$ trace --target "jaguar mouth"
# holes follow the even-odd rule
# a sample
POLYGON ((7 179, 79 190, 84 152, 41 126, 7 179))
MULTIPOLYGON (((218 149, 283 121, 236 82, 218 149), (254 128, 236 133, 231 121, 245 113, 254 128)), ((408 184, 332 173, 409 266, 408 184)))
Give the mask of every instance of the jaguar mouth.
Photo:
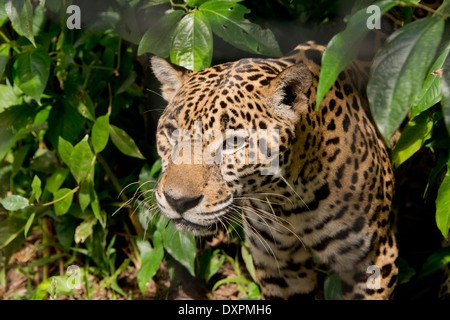
POLYGON ((176 219, 172 219, 172 221, 177 229, 181 231, 184 231, 192 233, 196 235, 202 236, 213 235, 217 234, 218 231, 220 227, 220 221, 221 220, 217 219, 213 222, 207 225, 202 225, 195 223, 194 223, 183 218, 180 218, 176 219))

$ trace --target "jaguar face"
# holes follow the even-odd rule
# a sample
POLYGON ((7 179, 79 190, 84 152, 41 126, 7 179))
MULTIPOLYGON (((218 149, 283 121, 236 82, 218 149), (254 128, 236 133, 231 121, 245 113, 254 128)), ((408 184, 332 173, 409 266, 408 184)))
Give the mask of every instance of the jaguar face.
POLYGON ((215 234, 230 218, 230 213, 238 211, 238 203, 246 194, 265 191, 278 178, 289 158, 288 146, 294 135, 296 119, 307 104, 305 94, 311 83, 311 77, 305 65, 292 65, 285 61, 272 59, 246 59, 209 68, 199 72, 193 72, 170 64, 162 59, 155 57, 151 60, 153 71, 162 85, 162 95, 169 103, 158 122, 157 135, 158 153, 162 160, 162 175, 156 190, 156 200, 161 212, 172 221, 178 229, 200 235, 215 234))

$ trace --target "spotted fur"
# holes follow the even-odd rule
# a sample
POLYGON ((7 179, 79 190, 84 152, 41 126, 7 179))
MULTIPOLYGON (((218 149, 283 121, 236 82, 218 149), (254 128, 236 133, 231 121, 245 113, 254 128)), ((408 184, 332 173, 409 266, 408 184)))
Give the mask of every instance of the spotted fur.
MULTIPOLYGON (((152 57, 153 72, 162 84, 162 94, 169 103, 158 123, 157 146, 163 165, 162 175, 156 190, 156 199, 161 212, 173 221, 177 228, 200 235, 213 234, 238 214, 242 222, 252 255, 258 281, 264 299, 314 298, 318 283, 313 257, 317 258, 342 278, 342 288, 345 299, 390 299, 398 278, 397 258, 398 254, 393 228, 391 206, 394 190, 393 172, 386 147, 371 118, 364 89, 367 82, 369 64, 352 62, 339 76, 319 107, 315 108, 316 92, 324 47, 313 42, 308 42, 300 45, 281 59, 246 59, 214 66, 199 72, 193 72, 171 64, 161 58, 152 57), (202 150, 210 148, 215 140, 198 135, 213 129, 225 133, 226 129, 243 130, 279 130, 279 170, 270 175, 261 174, 268 164, 241 162, 206 163, 203 158, 195 163, 196 151, 191 148, 186 156, 192 163, 175 163, 173 159, 173 133, 182 128, 199 142, 202 150), (201 128, 196 128, 197 121, 201 121, 201 128)), ((253 142, 245 138, 245 147, 236 153, 243 153, 253 142)))

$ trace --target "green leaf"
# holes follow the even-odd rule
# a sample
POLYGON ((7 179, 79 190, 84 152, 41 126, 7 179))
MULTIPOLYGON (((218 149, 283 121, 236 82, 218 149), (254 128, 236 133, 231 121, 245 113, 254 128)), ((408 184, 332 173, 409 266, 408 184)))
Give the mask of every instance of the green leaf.
POLYGON ((171 40, 176 27, 178 23, 181 19, 184 14, 182 10, 175 10, 167 13, 163 16, 159 22, 155 24, 146 31, 141 40, 139 44, 138 51, 138 55, 146 53, 150 53, 164 58, 168 58, 170 54, 170 50, 171 40))
MULTIPOLYGON (((445 61, 450 51, 450 39, 446 40, 443 48, 440 52, 439 56, 436 60, 431 67, 421 90, 417 95, 414 103, 411 109, 411 113, 410 118, 413 118, 423 111, 428 109, 441 100, 442 96, 440 88, 441 78, 438 73, 435 73, 436 70, 442 69, 445 61)), ((450 31, 450 28, 446 29, 446 30, 450 31)))
POLYGON ((433 125, 433 119, 429 117, 429 113, 425 111, 418 116, 408 122, 394 148, 391 155, 392 163, 397 169, 402 163, 408 159, 422 147, 428 139, 430 139, 432 135, 433 125))
POLYGON ((54 193, 54 201, 58 201, 54 203, 54 206, 56 215, 64 215, 69 209, 72 203, 73 197, 73 190, 67 188, 63 188, 54 193))
POLYGON ((449 230, 450 224, 450 163, 447 163, 447 171, 446 175, 439 188, 438 193, 436 200, 436 223, 438 228, 441 232, 445 239, 447 238, 449 230))
POLYGON ((9 84, 5 84, 7 85, 0 84, 0 112, 4 111, 3 110, 15 105, 18 105, 22 103, 23 99, 18 96, 15 89, 9 84))
POLYGON ((6 210, 11 211, 16 211, 24 208, 28 206, 30 204, 29 203, 28 199, 18 195, 12 195, 0 200, 0 202, 6 210))
POLYGON ((102 151, 106 146, 109 139, 109 116, 107 113, 106 115, 98 117, 95 121, 95 122, 92 129, 91 139, 93 148, 96 154, 102 151))
POLYGON ((13 65, 12 74, 14 83, 27 95, 31 97, 38 102, 39 102, 47 84, 50 72, 51 61, 47 51, 42 49, 26 50, 17 56, 16 60, 13 65))
POLYGON ((0 45, 0 81, 2 77, 7 63, 8 61, 9 55, 10 45, 6 43, 4 43, 0 45))
POLYGON ((161 239, 161 235, 157 230, 153 237, 153 249, 149 242, 141 239, 136 241, 141 257, 141 267, 137 274, 138 285, 143 295, 147 286, 147 285, 156 273, 162 260, 164 256, 164 250, 161 239))
POLYGON ((58 152, 62 161, 68 165, 70 164, 70 159, 73 151, 73 147, 72 144, 60 136, 59 138, 58 136, 58 152))
POLYGON ((165 218, 160 218, 158 225, 158 230, 160 231, 163 238, 164 247, 169 254, 176 260, 182 264, 190 273, 193 277, 195 274, 195 267, 196 247, 195 236, 191 233, 178 231, 172 223, 168 223, 168 220, 165 218))
POLYGON ((39 201, 39 199, 42 193, 41 185, 41 181, 37 175, 35 175, 32 182, 31 186, 33 191, 33 194, 36 200, 39 201))
POLYGON ((249 281, 249 280, 243 277, 236 277, 232 278, 225 278, 220 280, 215 283, 212 289, 212 291, 214 291, 220 286, 227 283, 232 283, 249 284, 249 285, 253 283, 249 281))
POLYGON ((437 17, 430 17, 413 22, 401 28, 389 37, 383 47, 378 51, 372 66, 372 74, 369 81, 367 90, 371 111, 378 126, 388 145, 390 138, 404 120, 417 94, 422 87, 428 70, 435 56, 444 27, 444 20, 437 17))
POLYGON ((6 14, 7 14, 11 22, 18 32, 25 36, 36 48, 33 32, 33 8, 30 0, 4 0, 6 14))
POLYGON ((428 258, 425 262, 421 270, 419 275, 419 279, 420 279, 426 276, 439 270, 449 263, 450 263, 450 247, 444 247, 439 249, 428 257, 428 258))
POLYGON ((263 30, 259 25, 255 24, 244 18, 244 15, 250 12, 246 7, 233 1, 208 1, 199 6, 199 11, 205 16, 209 23, 213 32, 226 41, 238 48, 252 53, 278 57, 282 56, 279 46, 272 31, 268 30, 263 30))
POLYGON ((89 205, 91 201, 90 191, 91 187, 90 184, 90 180, 84 180, 81 185, 78 193, 78 197, 81 210, 84 212, 85 210, 89 205))
POLYGON ((23 240, 23 232, 26 222, 25 220, 17 218, 13 216, 11 216, 1 221, 0 226, 0 251, 6 247, 11 244, 11 243, 22 235, 23 240))
POLYGON ((65 168, 57 168, 53 174, 48 178, 45 187, 46 189, 53 194, 57 192, 57 191, 65 180, 69 172, 69 169, 65 168))
POLYGON ((194 11, 182 17, 183 18, 178 24, 174 32, 171 45, 170 54, 171 62, 191 70, 198 71, 210 66, 212 58, 213 41, 211 29, 207 20, 200 11, 194 11))
POLYGON ((134 141, 125 131, 115 126, 110 124, 109 129, 111 139, 114 144, 123 154, 141 159, 145 159, 146 158, 142 155, 134 141))
POLYGON ((9 20, 8 16, 5 9, 4 0, 0 0, 0 27, 9 20))
POLYGON ((450 55, 448 55, 444 63, 443 67, 443 71, 442 78, 440 82, 440 86, 442 97, 442 105, 445 123, 446 125, 447 131, 450 132, 450 55))
POLYGON ((343 300, 342 289, 341 279, 338 275, 334 274, 327 276, 324 283, 324 292, 325 300, 343 300))
POLYGON ((75 232, 75 242, 78 243, 84 243, 85 240, 92 234, 94 225, 98 222, 96 221, 98 221, 94 215, 91 215, 87 218, 76 227, 75 232))
POLYGON ((24 106, 20 105, 11 107, 0 113, 0 161, 4 157, 9 150, 13 147, 18 140, 22 138, 27 131, 27 126, 31 123, 36 111, 35 109, 28 106, 24 106))
MULTIPOLYGON (((319 108, 321 102, 330 88, 331 88, 338 76, 357 55, 361 45, 365 37, 370 30, 366 24, 371 14, 367 12, 367 8, 363 8, 355 13, 349 20, 345 30, 339 33, 332 38, 328 44, 326 49, 322 57, 321 69, 320 73, 316 99, 316 107, 319 108)), ((380 15, 382 15, 400 2, 387 0, 374 3, 380 10, 380 15)))
POLYGON ((152 166, 150 172, 150 177, 154 177, 155 174, 161 171, 162 167, 162 162, 160 158, 156 160, 152 166))
POLYGON ((33 212, 28 219, 24 228, 24 236, 27 237, 29 230, 31 227, 34 221, 34 220, 36 213, 37 212, 33 212))
POLYGON ((71 154, 70 160, 68 165, 71 172, 76 181, 79 183, 86 178, 90 170, 94 155, 93 155, 90 147, 87 140, 87 135, 85 138, 75 145, 71 154))

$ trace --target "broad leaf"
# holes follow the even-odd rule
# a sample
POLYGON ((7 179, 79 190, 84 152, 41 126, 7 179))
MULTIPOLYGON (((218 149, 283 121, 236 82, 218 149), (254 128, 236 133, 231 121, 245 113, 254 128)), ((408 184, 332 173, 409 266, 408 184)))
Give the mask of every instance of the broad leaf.
POLYGON ((211 29, 207 20, 200 11, 194 11, 184 16, 182 20, 178 24, 172 39, 170 54, 171 62, 191 70, 198 71, 210 66, 212 58, 213 41, 211 29))
POLYGON ((72 203, 73 197, 73 193, 71 189, 65 188, 63 188, 54 193, 54 201, 58 201, 54 203, 54 206, 56 215, 64 215, 69 209, 72 203))
POLYGON ((129 156, 134 157, 141 159, 145 159, 146 158, 142 155, 134 141, 125 131, 113 125, 109 126, 110 137, 115 146, 124 154, 129 156))
POLYGON ((450 226, 450 163, 447 163, 447 171, 446 175, 439 188, 438 193, 436 200, 436 223, 438 228, 441 232, 445 239, 447 238, 450 226))
POLYGON ((181 19, 184 14, 182 10, 174 10, 167 13, 162 17, 160 21, 153 26, 148 29, 143 36, 139 44, 138 51, 138 55, 140 55, 148 52, 161 57, 165 58, 169 58, 170 52, 171 40, 177 24, 181 19))
POLYGON ((4 43, 0 45, 0 81, 1 79, 7 63, 8 61, 10 46, 9 44, 5 43, 4 43))
POLYGON ((377 54, 372 65, 372 74, 369 81, 367 91, 370 105, 375 121, 388 144, 391 137, 403 121, 408 113, 417 94, 422 87, 428 70, 436 53, 443 30, 444 26, 444 20, 436 17, 432 17, 415 21, 401 28, 389 37, 384 45, 377 54))
POLYGON ((24 106, 20 105, 11 107, 4 111, 0 113, 0 161, 5 156, 8 151, 12 148, 19 139, 21 139, 27 130, 27 126, 31 123, 35 114, 35 109, 28 106, 24 106))
POLYGON ((70 159, 73 151, 73 147, 72 144, 60 136, 59 138, 58 136, 58 152, 62 161, 68 165, 70 164, 70 159))
POLYGON ((442 78, 440 82, 440 86, 442 97, 442 105, 446 127, 448 132, 450 132, 450 55, 448 55, 444 63, 443 68, 442 78))
POLYGON ((16 211, 24 208, 28 206, 30 204, 29 203, 28 199, 18 195, 12 195, 0 200, 0 202, 6 210, 11 211, 16 211))
MULTIPOLYGON (((438 57, 431 67, 421 90, 417 95, 414 103, 411 109, 411 119, 423 111, 431 107, 440 101, 442 97, 440 84, 442 73, 440 76, 439 72, 443 67, 444 63, 446 59, 449 54, 450 48, 450 34, 445 35, 444 31, 445 42, 444 40, 441 50, 438 51, 439 55, 438 57)), ((446 28, 445 32, 446 31, 450 31, 450 28, 446 28)))
POLYGON ((76 227, 75 232, 75 242, 78 243, 84 243, 85 240, 92 234, 94 225, 98 222, 96 221, 98 221, 94 215, 90 215, 82 222, 76 227))
POLYGON ((250 12, 246 7, 233 1, 207 1, 198 8, 208 20, 213 32, 226 41, 238 48, 252 53, 278 57, 282 55, 280 49, 273 33, 269 30, 263 30, 259 25, 255 24, 244 18, 244 15, 250 12))
POLYGON ((408 122, 394 148, 391 155, 392 163, 395 167, 400 166, 403 162, 407 160, 423 146, 427 140, 431 138, 433 126, 433 119, 429 117, 428 112, 424 112, 408 122))
POLYGON ((31 183, 34 198, 38 201, 42 193, 41 185, 41 181, 39 177, 36 174, 33 179, 32 184, 31 183))
POLYGON ((324 290, 325 300, 343 300, 342 289, 341 279, 338 275, 334 274, 327 276, 324 283, 324 290))
POLYGON ((91 191, 90 180, 84 180, 81 185, 78 194, 79 204, 82 211, 84 212, 91 202, 90 189, 91 191))
POLYGON ((4 111, 3 110, 15 105, 19 105, 22 103, 23 99, 17 95, 16 89, 9 84, 0 84, 0 112, 4 111))
POLYGON ((47 180, 45 187, 48 191, 52 193, 56 193, 65 180, 69 172, 69 169, 65 168, 57 168, 55 171, 47 180))
POLYGON ((173 224, 169 222, 166 218, 161 218, 158 222, 158 230, 160 231, 164 241, 164 247, 169 254, 176 260, 186 267, 190 273, 195 276, 195 270, 196 244, 194 235, 191 233, 178 231, 173 224))
POLYGON ((450 247, 444 247, 439 249, 428 257, 428 258, 425 262, 419 275, 419 279, 424 277, 434 272, 439 270, 449 263, 450 263, 450 247))
MULTIPOLYGON (((360 46, 368 32, 371 31, 366 25, 371 14, 367 12, 367 8, 363 8, 355 13, 349 20, 345 30, 339 33, 332 38, 328 44, 322 58, 321 69, 320 73, 316 99, 316 107, 319 108, 321 102, 327 92, 333 85, 337 77, 358 54, 360 46)), ((382 15, 401 1, 395 1, 386 0, 374 3, 380 10, 380 15, 382 15)))
POLYGON ((153 249, 149 242, 145 240, 136 240, 137 244, 141 257, 141 267, 137 274, 138 285, 143 295, 149 282, 153 277, 155 275, 164 256, 164 250, 161 239, 161 235, 157 230, 153 236, 153 249))
POLYGON ((0 27, 9 20, 8 16, 5 9, 4 0, 0 0, 0 27))
POLYGON ((109 138, 109 116, 107 113, 106 115, 98 117, 95 121, 95 122, 92 129, 91 139, 93 148, 96 154, 102 151, 106 146, 109 138))
POLYGON ((38 102, 40 102, 41 96, 44 91, 49 77, 51 61, 47 52, 42 49, 35 49, 33 50, 28 50, 18 55, 14 64, 13 65, 12 73, 14 82, 25 94, 31 97, 38 102))
POLYGON ((89 145, 87 141, 87 136, 85 138, 76 145, 75 145, 71 154, 70 160, 68 165, 71 172, 77 182, 79 183, 86 178, 90 170, 93 159, 93 155, 89 145))
POLYGON ((33 32, 33 8, 30 0, 4 0, 6 14, 7 14, 11 22, 18 32, 25 36, 36 48, 33 32))

